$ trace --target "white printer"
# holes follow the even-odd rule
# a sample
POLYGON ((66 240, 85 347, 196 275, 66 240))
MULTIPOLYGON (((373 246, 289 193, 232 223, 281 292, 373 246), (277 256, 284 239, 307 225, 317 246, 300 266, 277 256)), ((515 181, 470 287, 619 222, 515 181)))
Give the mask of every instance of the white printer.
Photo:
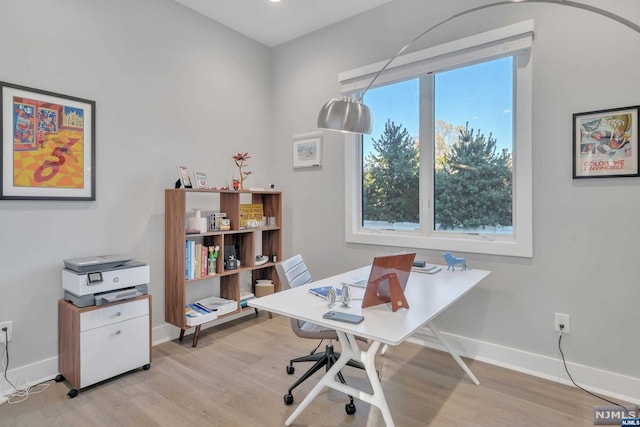
POLYGON ((132 258, 121 255, 107 255, 63 260, 65 267, 62 271, 62 286, 64 290, 64 299, 79 307, 85 307, 95 305, 99 305, 131 298, 148 293, 148 284, 150 280, 149 266, 132 258))

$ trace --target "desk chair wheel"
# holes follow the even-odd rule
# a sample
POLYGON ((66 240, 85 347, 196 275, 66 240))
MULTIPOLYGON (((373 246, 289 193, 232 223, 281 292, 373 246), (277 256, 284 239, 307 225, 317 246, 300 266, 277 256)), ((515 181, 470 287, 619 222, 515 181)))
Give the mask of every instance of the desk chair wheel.
POLYGON ((345 410, 347 415, 352 415, 356 413, 356 407, 352 400, 351 403, 346 404, 345 406, 345 410))
POLYGON ((286 368, 286 370, 287 374, 292 375, 295 371, 295 369, 293 365, 288 365, 286 368))
POLYGON ((294 398, 293 398, 292 394, 288 393, 289 394, 284 395, 284 401, 285 405, 290 405, 294 402, 294 398))

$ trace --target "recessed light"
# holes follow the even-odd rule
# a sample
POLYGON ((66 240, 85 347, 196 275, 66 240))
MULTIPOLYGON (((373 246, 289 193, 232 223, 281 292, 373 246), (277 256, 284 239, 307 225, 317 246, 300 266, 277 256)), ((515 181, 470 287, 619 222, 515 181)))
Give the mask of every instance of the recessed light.
POLYGON ((280 2, 282 0, 270 0, 271 2, 276 3, 280 2))

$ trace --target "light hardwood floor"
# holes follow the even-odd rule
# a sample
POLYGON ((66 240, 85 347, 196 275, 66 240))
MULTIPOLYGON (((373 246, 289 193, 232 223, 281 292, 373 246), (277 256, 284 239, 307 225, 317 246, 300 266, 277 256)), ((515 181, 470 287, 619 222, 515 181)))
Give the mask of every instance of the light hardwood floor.
MULTIPOLYGON (((74 399, 67 398, 68 385, 49 381, 50 387, 43 393, 30 396, 26 402, 0 405, 0 426, 8 426, 221 426, 226 427, 281 426, 317 380, 309 379, 293 392, 296 402, 291 406, 284 405, 283 396, 293 381, 307 369, 308 364, 299 364, 291 377, 284 371, 289 359, 308 353, 317 342, 294 337, 287 318, 276 316, 270 320, 262 311, 257 318, 248 317, 203 331, 197 348, 192 348, 189 335, 183 343, 172 341, 154 347, 152 365, 149 371, 138 370, 85 389, 74 399)), ((490 427, 537 426, 592 426, 593 405, 605 404, 577 389, 471 360, 467 362, 482 384, 475 387, 448 354, 405 342, 377 360, 383 388, 397 427, 450 426, 490 427)), ((356 415, 346 415, 344 406, 348 399, 337 391, 324 391, 297 419, 293 426, 352 426, 383 427, 384 423, 378 410, 356 399, 356 415)), ((369 383, 359 369, 349 368, 343 371, 348 383, 361 386, 369 383)))

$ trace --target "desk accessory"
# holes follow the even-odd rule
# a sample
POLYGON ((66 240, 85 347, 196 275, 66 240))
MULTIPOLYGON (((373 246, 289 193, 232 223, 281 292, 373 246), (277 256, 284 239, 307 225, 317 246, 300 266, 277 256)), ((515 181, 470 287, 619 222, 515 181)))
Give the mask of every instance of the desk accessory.
POLYGON ((429 264, 427 264, 423 267, 418 267, 414 266, 411 271, 413 272, 429 274, 434 274, 440 271, 441 271, 441 267, 437 265, 429 264))
POLYGON ((362 308, 373 306, 390 302, 394 312, 401 308, 409 308, 409 305, 404 294, 407 282, 415 257, 416 253, 406 253, 387 256, 375 257, 373 263, 363 301, 362 308))
POLYGON ((351 292, 349 284, 345 283, 342 283, 342 290, 341 288, 342 296, 341 300, 343 308, 344 307, 350 307, 351 297, 351 292))
POLYGON ((449 252, 447 252, 443 255, 447 265, 448 265, 447 270, 451 269, 451 270, 455 271, 455 265, 459 265, 461 266, 461 270, 465 270, 467 269, 466 262, 464 258, 458 258, 454 256, 449 252))
POLYGON ((365 318, 361 315, 357 315, 349 313, 340 312, 332 311, 327 312, 323 314, 323 319, 328 319, 338 321, 355 324, 361 323, 365 318))

